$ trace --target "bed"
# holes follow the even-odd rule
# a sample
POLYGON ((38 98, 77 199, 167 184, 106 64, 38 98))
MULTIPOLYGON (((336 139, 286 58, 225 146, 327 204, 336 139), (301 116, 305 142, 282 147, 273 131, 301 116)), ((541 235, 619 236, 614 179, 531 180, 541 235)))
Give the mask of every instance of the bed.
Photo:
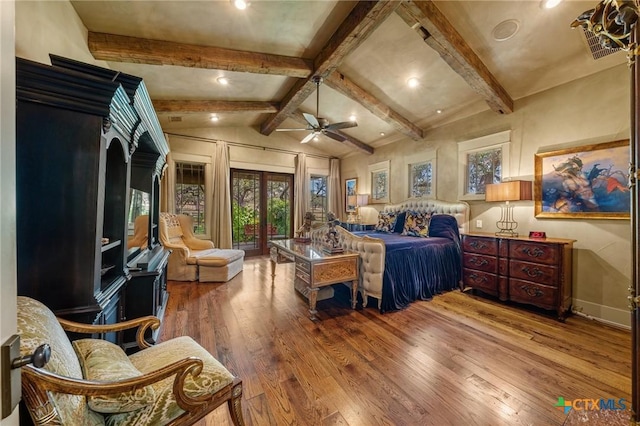
MULTIPOLYGON (((352 233, 341 227, 336 227, 341 246, 360 253, 360 279, 358 288, 363 300, 363 306, 368 306, 369 297, 376 298, 381 312, 403 309, 415 300, 429 300, 436 294, 457 288, 461 280, 461 263, 460 234, 468 230, 469 208, 468 203, 460 202, 453 203, 439 200, 426 200, 414 199, 395 205, 387 205, 380 213, 380 217, 385 215, 398 216, 402 213, 410 212, 414 217, 419 213, 431 215, 428 238, 399 235, 403 228, 386 229, 388 232, 365 231, 352 233)), ((314 242, 321 243, 326 232, 326 226, 314 230, 311 236, 314 242)))

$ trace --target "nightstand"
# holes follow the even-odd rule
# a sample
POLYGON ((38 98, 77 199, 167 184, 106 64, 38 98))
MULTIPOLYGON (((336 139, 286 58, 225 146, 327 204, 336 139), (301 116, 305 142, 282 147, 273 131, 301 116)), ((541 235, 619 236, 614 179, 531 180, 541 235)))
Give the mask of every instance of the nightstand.
POLYGON ((350 232, 359 231, 371 231, 375 229, 375 224, 352 223, 350 223, 352 222, 341 222, 340 225, 341 226, 346 229, 350 232))

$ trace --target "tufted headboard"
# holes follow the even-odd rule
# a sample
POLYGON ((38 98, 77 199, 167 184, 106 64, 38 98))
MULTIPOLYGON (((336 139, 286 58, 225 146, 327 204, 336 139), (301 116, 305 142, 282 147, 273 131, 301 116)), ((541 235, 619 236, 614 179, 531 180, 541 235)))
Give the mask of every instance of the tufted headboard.
POLYGON ((469 224, 470 208, 468 203, 460 201, 458 202, 450 202, 434 199, 417 199, 409 199, 404 201, 399 204, 385 206, 383 211, 388 212, 398 212, 409 211, 430 212, 433 214, 448 214, 454 216, 458 224, 460 233, 465 233, 469 231, 469 224))

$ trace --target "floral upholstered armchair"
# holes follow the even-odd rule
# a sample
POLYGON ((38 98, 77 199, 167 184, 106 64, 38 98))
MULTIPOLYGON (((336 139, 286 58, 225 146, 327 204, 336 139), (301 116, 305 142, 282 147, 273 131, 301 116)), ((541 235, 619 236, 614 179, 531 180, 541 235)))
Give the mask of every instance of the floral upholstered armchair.
POLYGON ((144 339, 145 330, 159 327, 159 320, 153 316, 111 325, 90 326, 56 318, 48 308, 38 301, 25 297, 18 297, 18 330, 21 339, 20 350, 23 356, 31 355, 38 346, 48 343, 52 351, 49 361, 41 369, 29 364, 22 367, 22 391, 25 404, 35 425, 185 425, 192 424, 227 401, 233 425, 240 426, 244 425, 241 407, 242 388, 241 380, 234 376, 210 354, 190 337, 178 337, 151 347, 144 339), (118 331, 138 327, 137 341, 142 350, 128 357, 119 346, 101 339, 83 339, 70 342, 64 330, 76 333, 101 333, 118 331))

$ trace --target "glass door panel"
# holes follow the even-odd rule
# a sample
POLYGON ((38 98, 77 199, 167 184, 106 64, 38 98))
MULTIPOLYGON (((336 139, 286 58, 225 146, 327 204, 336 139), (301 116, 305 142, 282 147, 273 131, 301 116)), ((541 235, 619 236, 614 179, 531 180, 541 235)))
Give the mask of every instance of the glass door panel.
POLYGON ((293 175, 256 171, 232 169, 231 174, 232 217, 233 247, 245 250, 246 256, 251 256, 268 254, 269 250, 268 241, 275 239, 283 239, 292 238, 293 233, 292 228, 293 207, 292 200, 293 175))

